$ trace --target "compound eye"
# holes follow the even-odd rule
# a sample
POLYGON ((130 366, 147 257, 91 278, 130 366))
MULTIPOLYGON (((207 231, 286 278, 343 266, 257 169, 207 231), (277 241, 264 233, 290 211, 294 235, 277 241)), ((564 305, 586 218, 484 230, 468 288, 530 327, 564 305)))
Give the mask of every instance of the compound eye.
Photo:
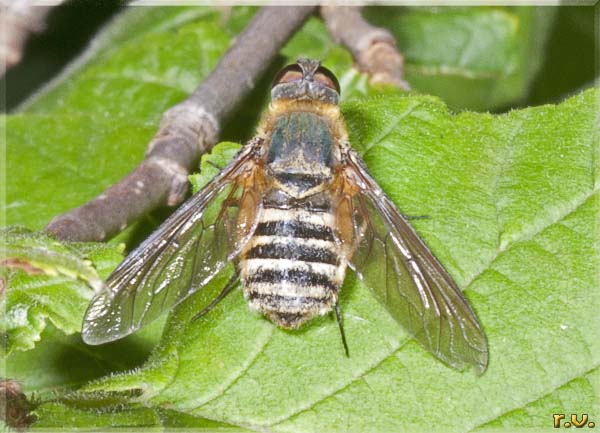
POLYGON ((328 69, 324 67, 320 66, 317 70, 314 75, 314 79, 321 84, 336 91, 340 95, 340 88, 339 83, 337 79, 333 73, 328 69))
POLYGON ((281 69, 275 77, 272 83, 272 88, 279 84, 284 83, 295 81, 300 81, 303 77, 303 72, 299 65, 295 64, 291 64, 281 69))

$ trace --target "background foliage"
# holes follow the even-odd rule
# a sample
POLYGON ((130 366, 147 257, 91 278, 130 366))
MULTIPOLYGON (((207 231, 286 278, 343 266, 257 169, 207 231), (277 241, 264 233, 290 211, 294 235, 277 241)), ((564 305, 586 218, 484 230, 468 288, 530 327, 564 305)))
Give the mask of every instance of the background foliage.
MULTIPOLYGON (((318 319, 299 332, 282 331, 249 310, 238 290, 202 320, 190 325, 189 319, 224 282, 226 275, 160 322, 125 340, 100 347, 85 347, 76 331, 91 291, 88 282, 108 274, 121 258, 120 241, 131 247, 161 219, 161 212, 132 227, 108 245, 61 245, 42 235, 15 228, 1 232, 10 256, 22 259, 28 266, 0 267, 7 290, 1 298, 6 312, 0 323, 7 352, 2 360, 6 373, 43 401, 36 409, 37 427, 152 426, 239 429, 268 428, 275 431, 348 431, 512 429, 550 426, 553 413, 599 413, 598 266, 598 91, 590 90, 561 103, 494 115, 459 111, 463 109, 496 110, 554 93, 544 90, 545 41, 553 38, 551 29, 564 18, 553 9, 487 7, 483 8, 370 8, 368 19, 392 30, 407 60, 407 79, 419 93, 436 95, 442 99, 370 88, 365 77, 353 70, 350 54, 330 40, 321 22, 314 18, 290 41, 257 88, 224 129, 224 139, 240 142, 251 136, 273 72, 299 55, 321 58, 341 79, 344 111, 353 142, 386 192, 408 215, 429 215, 430 219, 414 221, 416 228, 467 294, 489 337, 490 367, 483 377, 449 370, 411 340, 352 276, 348 277, 341 296, 352 357, 344 358, 336 325, 329 317, 318 319)), ((138 163, 164 109, 185 97, 210 71, 255 9, 169 8, 131 8, 118 17, 97 37, 80 62, 6 120, 9 181, 7 185, 7 223, 38 230, 53 217, 95 196, 138 163)), ((215 174, 208 160, 222 166, 239 145, 224 142, 204 159, 199 182, 215 174)))

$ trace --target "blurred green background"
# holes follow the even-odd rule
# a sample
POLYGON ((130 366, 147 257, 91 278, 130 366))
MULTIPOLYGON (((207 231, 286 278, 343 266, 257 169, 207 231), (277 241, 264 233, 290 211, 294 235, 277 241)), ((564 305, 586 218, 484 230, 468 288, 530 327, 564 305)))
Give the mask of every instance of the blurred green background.
MULTIPOLYGON (((449 7, 368 7, 365 14, 372 23, 388 27, 396 37, 400 48, 406 56, 406 71, 408 80, 417 91, 439 96, 453 108, 500 112, 513 108, 557 102, 585 88, 592 86, 595 74, 594 6, 565 6, 557 7, 542 6, 538 7, 498 7, 496 16, 490 16, 485 7, 452 8, 453 14, 448 14, 449 7), (477 43, 488 46, 493 38, 511 43, 494 52, 478 52, 477 43), (442 42, 437 51, 431 49, 432 38, 442 42), (505 37, 511 31, 515 37, 511 40, 505 37), (477 65, 475 70, 467 66, 477 65), (457 26, 463 32, 456 32, 457 26)), ((13 111, 18 105, 59 72, 84 49, 96 31, 123 8, 123 2, 116 0, 95 1, 74 0, 57 7, 48 17, 46 31, 30 37, 22 62, 8 72, 2 80, 6 88, 6 111, 13 111)))

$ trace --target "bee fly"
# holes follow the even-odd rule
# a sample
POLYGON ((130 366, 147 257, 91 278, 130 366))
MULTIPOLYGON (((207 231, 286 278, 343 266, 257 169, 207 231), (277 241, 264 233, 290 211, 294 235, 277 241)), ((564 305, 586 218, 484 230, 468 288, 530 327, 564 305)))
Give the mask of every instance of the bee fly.
POLYGON ((480 373, 486 369, 488 352, 485 336, 472 310, 454 282, 407 221, 370 175, 359 155, 350 147, 346 130, 338 105, 340 90, 336 77, 316 61, 301 59, 281 70, 275 78, 271 93, 272 101, 259 126, 257 134, 216 177, 164 222, 162 226, 127 257, 110 276, 104 289, 94 297, 85 315, 82 334, 87 344, 100 344, 118 339, 136 331, 205 286, 229 262, 235 262, 236 273, 216 299, 196 317, 205 314, 240 282, 248 304, 282 328, 297 328, 315 316, 335 311, 346 350, 339 305, 339 294, 348 266, 368 286, 393 317, 411 333, 417 341, 443 361, 457 368, 473 365, 480 373))

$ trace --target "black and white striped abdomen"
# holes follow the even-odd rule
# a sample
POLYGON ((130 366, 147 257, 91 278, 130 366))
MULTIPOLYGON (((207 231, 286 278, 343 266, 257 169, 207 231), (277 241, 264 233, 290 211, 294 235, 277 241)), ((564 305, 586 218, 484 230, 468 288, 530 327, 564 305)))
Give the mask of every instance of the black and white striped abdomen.
POLYGON ((254 235, 241 255, 240 264, 240 276, 244 289, 244 294, 250 306, 264 313, 276 324, 285 328, 295 328, 315 316, 329 312, 337 301, 339 290, 344 278, 346 265, 339 256, 334 238, 334 219, 329 211, 304 210, 299 208, 285 209, 267 207, 263 209, 254 235))

